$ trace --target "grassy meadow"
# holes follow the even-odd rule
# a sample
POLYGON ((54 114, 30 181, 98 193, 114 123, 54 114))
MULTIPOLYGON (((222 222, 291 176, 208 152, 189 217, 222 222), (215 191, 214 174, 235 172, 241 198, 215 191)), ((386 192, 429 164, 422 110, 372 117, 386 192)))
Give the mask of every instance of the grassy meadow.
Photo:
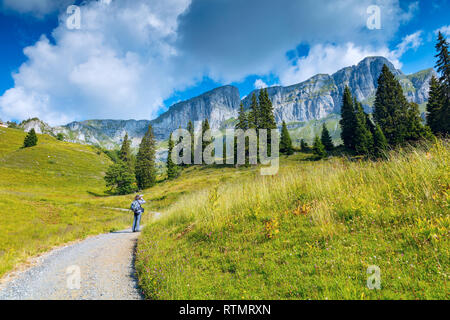
MULTIPOLYGON (((138 244, 136 266, 141 286, 148 299, 448 299, 449 257, 450 200, 449 143, 438 141, 432 146, 392 152, 389 161, 374 162, 352 161, 338 157, 313 162, 308 154, 297 154, 288 158, 283 157, 279 175, 272 177, 259 175, 259 171, 252 169, 237 171, 235 181, 221 181, 220 176, 228 170, 216 170, 203 190, 183 195, 165 209, 163 218, 145 228, 138 244), (381 290, 370 290, 367 286, 367 268, 373 265, 380 267, 381 290)), ((171 197, 171 192, 192 180, 168 182, 165 196, 171 197)))
MULTIPOLYGON (((103 177, 107 168, 111 163, 110 159, 96 148, 90 146, 58 141, 49 135, 38 135, 39 141, 36 147, 21 149, 26 133, 20 130, 0 128, 0 277, 31 257, 47 251, 56 246, 92 235, 130 227, 133 217, 131 212, 113 210, 119 208, 128 209, 134 195, 122 196, 111 196, 107 194, 103 177)), ((250 170, 237 171, 232 168, 226 168, 218 174, 217 169, 211 168, 194 167, 185 170, 177 180, 169 182, 162 182, 144 194, 148 203, 145 207, 148 211, 142 218, 143 225, 152 221, 152 212, 165 208, 182 196, 194 190, 207 188, 210 184, 228 181, 238 176, 247 174, 250 170)))
POLYGON ((38 135, 39 141, 36 147, 21 149, 26 133, 20 130, 0 128, 0 277, 28 258, 49 250, 55 246, 91 235, 109 231, 113 229, 126 227, 130 224, 131 214, 115 210, 104 209, 101 201, 105 191, 103 175, 110 162, 109 158, 92 147, 59 141, 47 135, 38 135))

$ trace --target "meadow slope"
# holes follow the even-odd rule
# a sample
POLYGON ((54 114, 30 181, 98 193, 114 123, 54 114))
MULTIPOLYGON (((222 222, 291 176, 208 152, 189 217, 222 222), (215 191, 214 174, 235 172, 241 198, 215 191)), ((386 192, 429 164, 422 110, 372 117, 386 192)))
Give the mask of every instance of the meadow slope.
MULTIPOLYGON (((55 246, 75 240, 84 238, 89 235, 107 232, 113 229, 123 228, 130 224, 130 213, 105 209, 102 199, 105 195, 104 172, 111 162, 107 156, 90 146, 61 142, 47 135, 38 135, 39 141, 36 147, 21 149, 26 133, 20 130, 0 128, 0 277, 28 258, 49 250, 55 246)), ((116 201, 111 196, 110 206, 115 207, 116 201)))
MULTIPOLYGON (((321 161, 312 161, 306 153, 283 158, 280 173, 273 177, 262 177, 255 168, 238 170, 234 182, 221 181, 221 174, 227 175, 229 168, 215 170, 203 191, 184 195, 163 211, 164 217, 146 228, 138 244, 136 266, 141 286, 148 299, 448 299, 449 255, 450 201, 449 142, 438 142, 431 146, 393 152, 389 161, 375 162, 351 161, 338 157, 321 161), (367 268, 372 265, 379 266, 381 273, 381 290, 370 290, 367 286, 367 268)), ((165 196, 170 197, 172 188, 179 189, 190 179, 167 183, 165 196)))

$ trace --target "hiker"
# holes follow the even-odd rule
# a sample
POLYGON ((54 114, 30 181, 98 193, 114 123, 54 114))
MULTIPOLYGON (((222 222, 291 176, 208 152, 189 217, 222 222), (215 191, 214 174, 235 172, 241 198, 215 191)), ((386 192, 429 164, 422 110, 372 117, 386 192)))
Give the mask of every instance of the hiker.
POLYGON ((132 232, 139 232, 140 222, 142 213, 144 212, 144 208, 142 208, 142 204, 144 204, 147 202, 143 199, 143 195, 136 195, 135 199, 131 205, 131 209, 134 213, 134 219, 132 228, 132 232))

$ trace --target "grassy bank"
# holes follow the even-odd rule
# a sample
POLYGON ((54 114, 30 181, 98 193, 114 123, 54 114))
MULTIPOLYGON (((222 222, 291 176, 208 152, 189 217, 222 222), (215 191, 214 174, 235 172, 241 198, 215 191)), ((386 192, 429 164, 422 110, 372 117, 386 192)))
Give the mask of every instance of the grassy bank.
MULTIPOLYGON (((124 228, 130 224, 130 213, 113 210, 104 209, 102 197, 105 190, 103 175, 110 161, 107 157, 90 146, 61 142, 47 135, 39 135, 39 142, 36 147, 21 149, 25 133, 19 130, 0 128, 0 277, 30 257, 49 250, 54 246, 91 235, 110 231, 111 229, 124 228)), ((110 204, 115 208, 118 201, 111 197, 110 204)))
MULTIPOLYGON (((448 299, 447 283, 449 271, 449 146, 446 142, 437 144, 428 150, 421 148, 393 153, 388 162, 352 162, 339 158, 316 162, 307 161, 308 156, 300 154, 284 160, 280 173, 274 177, 261 177, 256 170, 249 170, 234 182, 222 182, 217 170, 214 179, 210 179, 206 190, 182 196, 165 210, 165 217, 145 229, 138 246, 137 267, 141 286, 149 299, 448 299), (381 271, 381 290, 369 290, 366 285, 367 277, 366 271, 369 265, 377 265, 381 271)), ((185 188, 181 179, 179 188, 185 188)))

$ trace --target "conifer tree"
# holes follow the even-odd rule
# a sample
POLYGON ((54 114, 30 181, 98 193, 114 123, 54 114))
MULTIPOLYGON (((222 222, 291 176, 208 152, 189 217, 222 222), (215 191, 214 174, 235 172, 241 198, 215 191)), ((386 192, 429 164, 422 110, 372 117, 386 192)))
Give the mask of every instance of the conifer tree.
POLYGON ((205 148, 212 143, 213 143, 213 138, 212 140, 211 132, 208 133, 208 130, 210 130, 210 127, 208 119, 205 119, 202 123, 202 137, 201 146, 202 154, 203 156, 203 152, 207 149, 205 148))
POLYGON ((268 94, 267 88, 260 90, 259 99, 260 118, 259 129, 266 129, 268 130, 277 128, 275 119, 273 111, 273 106, 268 94))
POLYGON ((34 129, 33 127, 28 133, 24 139, 23 148, 26 148, 36 146, 38 141, 38 138, 34 129))
POLYGON ((442 112, 445 100, 443 96, 442 89, 441 85, 437 78, 433 75, 431 79, 430 84, 429 97, 426 109, 427 112, 426 117, 427 124, 431 129, 434 134, 438 134, 443 132, 442 124, 441 122, 442 112))
POLYGON ((332 141, 332 139, 328 130, 325 124, 325 122, 323 125, 321 137, 321 141, 327 151, 330 151, 334 149, 334 145, 332 141))
POLYGON ((341 138, 343 142, 346 149, 350 150, 354 150, 354 143, 353 139, 354 135, 354 131, 356 126, 356 121, 355 108, 354 108, 352 95, 348 86, 346 86, 344 90, 343 99, 341 110, 341 118, 340 123, 342 131, 341 132, 341 138))
POLYGON ((194 131, 194 126, 191 120, 189 120, 187 127, 187 131, 190 133, 191 141, 190 140, 191 146, 191 165, 194 164, 194 153, 195 149, 194 136, 195 138, 194 131))
POLYGON ((309 151, 309 147, 305 140, 303 139, 301 139, 300 143, 300 147, 302 152, 306 152, 309 151))
POLYGON ((243 104, 241 102, 238 118, 238 122, 236 125, 236 129, 241 129, 245 131, 246 130, 249 128, 249 121, 247 118, 247 116, 244 110, 243 104))
POLYGON ((260 114, 259 110, 259 106, 255 92, 253 92, 252 95, 250 109, 248 120, 248 122, 249 128, 258 129, 259 127, 259 114, 260 114))
POLYGON ((385 158, 388 147, 388 143, 379 125, 375 125, 375 130, 373 136, 374 144, 373 149, 373 153, 374 157, 379 158, 385 158))
POLYGON ((386 138, 391 145, 397 145, 405 141, 408 135, 408 123, 410 120, 408 117, 408 110, 410 106, 403 94, 402 88, 399 82, 385 64, 378 80, 378 86, 374 106, 374 111, 373 115, 376 123, 381 127, 386 138))
POLYGON ((156 181, 156 163, 155 159, 156 155, 156 144, 152 126, 150 125, 140 145, 136 160, 136 166, 135 171, 137 184, 140 189, 146 189, 151 187, 155 185, 156 181))
POLYGON ((354 138, 355 150, 358 154, 363 155, 369 155, 373 150, 373 137, 368 125, 366 121, 367 120, 367 116, 364 112, 362 105, 355 99, 354 103, 356 110, 356 125, 354 134, 354 138))
POLYGON ((174 146, 174 142, 172 139, 172 133, 171 133, 169 138, 168 147, 168 154, 167 163, 166 161, 168 179, 172 179, 177 177, 179 172, 177 164, 173 162, 172 158, 174 146))
POLYGON ((128 133, 126 133, 126 134, 123 141, 119 155, 120 160, 127 164, 127 165, 131 166, 131 156, 132 158, 131 151, 131 143, 128 137, 128 133))
POLYGON ((438 42, 436 46, 437 53, 436 57, 438 58, 436 65, 437 70, 440 74, 439 80, 441 88, 440 88, 443 100, 442 105, 435 121, 436 121, 438 129, 437 133, 444 134, 449 134, 450 130, 450 64, 449 49, 449 45, 445 37, 439 31, 438 38, 438 42))
POLYGON ((292 155, 294 152, 292 144, 292 141, 288 130, 285 121, 283 121, 282 126, 280 142, 280 152, 287 155, 292 155))
POLYGON ((327 154, 325 148, 320 139, 319 136, 316 136, 314 142, 313 147, 313 151, 315 155, 319 158, 323 158, 326 157, 327 154))

